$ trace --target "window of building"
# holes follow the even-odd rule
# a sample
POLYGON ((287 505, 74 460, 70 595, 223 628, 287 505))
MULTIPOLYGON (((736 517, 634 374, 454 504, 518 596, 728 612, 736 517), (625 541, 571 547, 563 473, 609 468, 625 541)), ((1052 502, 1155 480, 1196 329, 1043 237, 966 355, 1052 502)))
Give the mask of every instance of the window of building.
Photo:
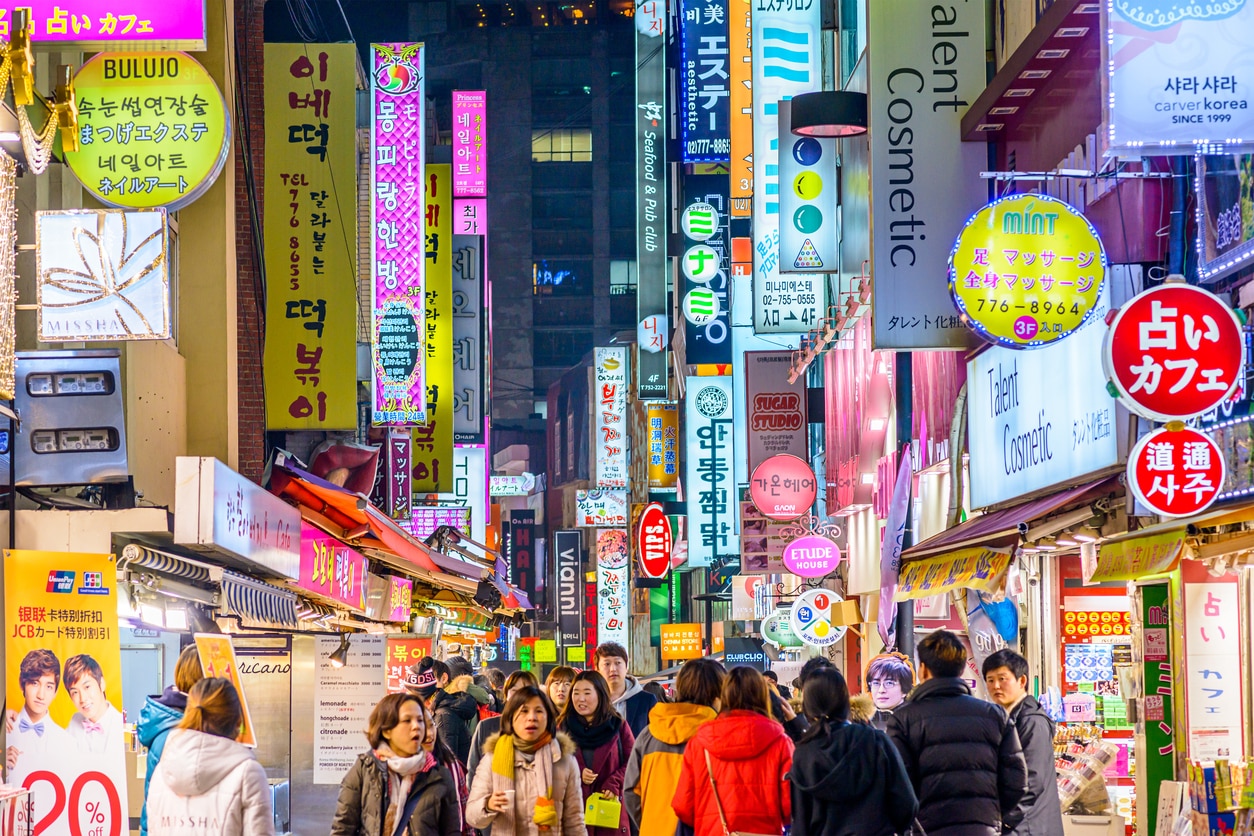
POLYGON ((592 158, 592 143, 591 130, 587 128, 555 129, 533 130, 532 143, 532 161, 540 163, 549 162, 590 162, 592 158))
POLYGON ((534 334, 534 363, 535 367, 567 368, 579 362, 580 358, 593 347, 593 330, 583 330, 535 329, 534 334))
POLYGON ((637 285, 636 262, 627 260, 615 260, 610 263, 610 296, 635 294, 637 285))
POLYGON ((539 259, 533 262, 533 294, 537 296, 574 296, 591 295, 593 288, 592 266, 591 259, 539 259))

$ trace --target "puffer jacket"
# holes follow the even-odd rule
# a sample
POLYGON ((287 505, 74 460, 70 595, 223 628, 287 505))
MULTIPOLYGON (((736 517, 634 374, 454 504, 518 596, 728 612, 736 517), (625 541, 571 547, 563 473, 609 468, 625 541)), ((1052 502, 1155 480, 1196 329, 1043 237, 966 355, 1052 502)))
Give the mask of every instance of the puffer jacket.
POLYGON ((959 678, 932 678, 915 687, 907 701, 895 709, 887 722, 887 733, 901 754, 920 803, 919 821, 928 836, 999 836, 1003 829, 1012 830, 1020 821, 1017 806, 1026 791, 1027 770, 1016 729, 1000 707, 973 697, 967 684, 959 678))
POLYGON ((154 774, 146 803, 148 814, 148 831, 151 836, 275 836, 270 788, 264 768, 258 763, 252 750, 232 740, 192 730, 180 729, 169 733, 163 756, 154 774))
MULTIPOLYGON (((360 754, 342 782, 336 809, 329 836, 394 836, 383 832, 386 815, 389 804, 387 766, 372 751, 360 754)), ((408 836, 461 836, 462 831, 454 778, 443 766, 435 765, 415 778, 406 808, 408 812, 408 836)))
MULTIPOLYGON (((533 759, 528 759, 519 752, 515 752, 514 808, 503 813, 487 810, 486 804, 493 792, 492 760, 500 734, 488 737, 472 783, 467 810, 468 824, 494 836, 542 836, 532 819, 532 812, 540 793, 539 771, 533 759)), ((587 836, 583 818, 583 805, 580 770, 574 758, 574 744, 567 735, 559 731, 556 738, 559 744, 553 759, 551 795, 559 823, 543 836, 587 836)))
POLYGON ((467 764, 472 733, 471 722, 478 720, 478 704, 472 695, 464 691, 455 693, 441 690, 436 692, 431 707, 439 737, 450 749, 462 764, 467 764))
MULTIPOLYGON (((148 696, 141 710, 136 729, 140 743, 147 748, 144 794, 146 800, 153 775, 160 760, 168 735, 183 720, 188 696, 173 686, 168 686, 159 697, 148 696)), ((141 814, 140 829, 141 836, 148 836, 146 804, 141 814)))
POLYGON ((674 834, 678 823, 678 819, 670 803, 678 786, 686 746, 702 725, 714 720, 718 714, 710 707, 687 703, 659 703, 650 710, 648 726, 637 739, 630 755, 624 781, 623 803, 633 823, 641 834, 674 834))
POLYGON ((1015 726, 1019 737, 1027 766, 1027 792, 1018 805, 1018 813, 1023 818, 1013 831, 1014 836, 1063 836, 1063 823, 1060 799, 1058 794, 1053 743, 1055 724, 1036 699, 1029 695, 1010 711, 1010 720, 1015 726))
POLYGON ((779 723, 756 712, 735 710, 722 713, 714 720, 701 726, 686 747, 679 783, 672 804, 679 819, 694 828, 696 836, 724 836, 704 756, 709 752, 720 804, 727 821, 727 830, 766 834, 779 834, 791 818, 789 774, 794 746, 779 723))

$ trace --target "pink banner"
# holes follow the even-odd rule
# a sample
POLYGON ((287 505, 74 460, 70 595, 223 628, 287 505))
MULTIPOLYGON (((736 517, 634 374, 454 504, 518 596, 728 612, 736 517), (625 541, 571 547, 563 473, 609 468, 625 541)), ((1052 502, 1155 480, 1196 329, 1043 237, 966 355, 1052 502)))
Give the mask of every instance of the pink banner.
POLYGON ((390 614, 389 620, 393 622, 409 622, 412 603, 412 594, 413 580, 392 575, 394 576, 389 576, 389 610, 390 614))
POLYGON ((21 3, 0 3, 0 35, 7 41, 11 36, 10 28, 14 8, 30 8, 33 27, 32 40, 36 47, 46 46, 60 48, 73 45, 86 49, 108 50, 143 46, 150 49, 168 49, 186 51, 203 51, 207 46, 205 0, 131 0, 124 4, 102 0, 22 0, 21 3))
POLYGON ((454 91, 452 95, 453 134, 452 139, 453 169, 453 193, 455 197, 487 197, 487 172, 486 91, 454 91))
POLYGON ((425 285, 424 148, 423 53, 421 44, 372 44, 373 65, 371 79, 371 141, 372 225, 373 327, 372 353, 374 384, 372 424, 408 426, 427 422, 424 356, 425 285))
POLYGON ((453 230, 455 235, 474 235, 487 236, 487 198, 454 198, 454 207, 453 230))
POLYGON ((366 557, 336 539, 307 523, 302 522, 301 535, 299 587, 360 611, 365 611, 365 593, 368 564, 366 557))

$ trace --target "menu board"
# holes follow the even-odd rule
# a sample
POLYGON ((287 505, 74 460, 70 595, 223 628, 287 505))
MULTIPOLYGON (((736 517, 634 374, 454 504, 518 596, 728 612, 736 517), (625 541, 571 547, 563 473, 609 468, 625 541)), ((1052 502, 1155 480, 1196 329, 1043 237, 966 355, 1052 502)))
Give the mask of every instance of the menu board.
POLYGON ((344 667, 335 667, 329 660, 330 655, 340 647, 339 636, 318 636, 315 640, 315 656, 316 672, 315 691, 316 733, 314 743, 314 785, 338 785, 352 766, 357 756, 370 747, 362 731, 367 728, 369 716, 376 703, 384 696, 386 639, 382 636, 353 635, 344 667))

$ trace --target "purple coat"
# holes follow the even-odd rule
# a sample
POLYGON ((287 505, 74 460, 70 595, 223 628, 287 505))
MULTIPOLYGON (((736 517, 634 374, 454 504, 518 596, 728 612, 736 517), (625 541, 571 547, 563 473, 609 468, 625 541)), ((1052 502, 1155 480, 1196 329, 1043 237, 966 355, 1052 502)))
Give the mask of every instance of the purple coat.
MULTIPOLYGON (((586 767, 599 775, 592 785, 580 783, 584 802, 594 793, 609 793, 622 802, 624 779, 627 765, 635 740, 629 724, 625 721, 620 724, 619 734, 591 752, 576 747, 575 756, 581 772, 586 767), (584 761, 588 754, 592 755, 590 764, 584 761)), ((589 836, 629 836, 627 809, 624 803, 618 828, 587 827, 589 836)))

